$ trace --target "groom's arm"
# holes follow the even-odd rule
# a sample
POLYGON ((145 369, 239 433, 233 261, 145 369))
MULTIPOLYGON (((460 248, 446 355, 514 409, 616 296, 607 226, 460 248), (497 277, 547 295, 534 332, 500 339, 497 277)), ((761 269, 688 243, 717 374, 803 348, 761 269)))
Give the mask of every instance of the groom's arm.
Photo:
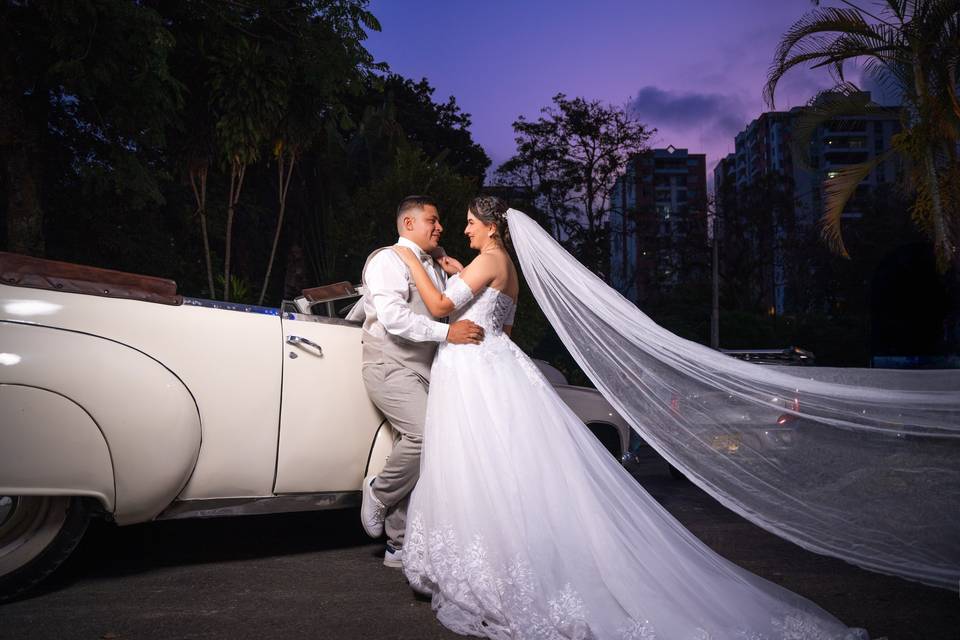
POLYGON ((399 257, 391 250, 382 251, 371 260, 365 275, 367 290, 377 314, 377 318, 389 333, 416 342, 446 342, 449 325, 431 319, 412 311, 407 300, 409 285, 406 268, 399 257))

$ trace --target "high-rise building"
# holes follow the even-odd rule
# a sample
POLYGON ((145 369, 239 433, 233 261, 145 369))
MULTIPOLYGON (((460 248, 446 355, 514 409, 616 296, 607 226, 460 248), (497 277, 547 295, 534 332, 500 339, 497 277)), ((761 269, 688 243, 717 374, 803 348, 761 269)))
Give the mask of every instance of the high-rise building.
POLYGON ((706 256, 706 162, 704 154, 697 154, 671 147, 648 150, 631 158, 626 171, 617 181, 612 192, 609 223, 611 284, 628 298, 639 304, 655 299, 657 295, 702 272, 707 262, 696 258, 706 256), (704 256, 693 256, 699 251, 704 256))
MULTIPOLYGON (((812 107, 795 107, 787 112, 764 112, 735 137, 735 152, 720 160, 714 168, 714 185, 721 221, 733 212, 723 212, 724 190, 732 190, 738 194, 766 179, 774 179, 792 204, 785 208, 771 205, 768 210, 770 233, 756 236, 771 245, 761 248, 771 252, 769 271, 756 286, 763 288, 763 297, 771 312, 779 315, 800 307, 804 283, 802 274, 791 274, 789 252, 797 249, 796 243, 800 237, 807 237, 824 213, 825 189, 842 168, 873 159, 891 148, 891 139, 900 129, 901 108, 873 105, 869 113, 834 117, 817 124, 810 137, 808 158, 794 157, 793 138, 801 127, 806 127, 813 114, 812 107)), ((878 186, 896 181, 897 163, 883 160, 863 181, 845 208, 843 216, 847 220, 858 220, 862 215, 863 207, 878 186)), ((743 239, 722 237, 720 241, 737 242, 743 239)), ((869 102, 869 93, 864 93, 863 99, 869 102)))

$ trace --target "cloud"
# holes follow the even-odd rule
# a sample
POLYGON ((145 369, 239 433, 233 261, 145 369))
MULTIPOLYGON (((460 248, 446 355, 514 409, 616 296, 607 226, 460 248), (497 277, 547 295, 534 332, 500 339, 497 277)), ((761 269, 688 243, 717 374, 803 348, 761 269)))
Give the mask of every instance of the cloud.
POLYGON ((628 103, 628 110, 645 123, 661 130, 693 129, 702 132, 703 137, 713 139, 732 138, 749 122, 748 111, 744 101, 739 96, 714 93, 680 92, 664 90, 654 86, 644 86, 628 103))

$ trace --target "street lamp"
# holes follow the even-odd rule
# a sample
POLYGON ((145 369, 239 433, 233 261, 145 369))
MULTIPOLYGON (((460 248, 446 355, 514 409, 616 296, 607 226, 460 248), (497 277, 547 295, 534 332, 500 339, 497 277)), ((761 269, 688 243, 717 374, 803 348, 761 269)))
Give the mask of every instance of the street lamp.
POLYGON ((714 349, 719 349, 719 249, 718 251, 720 226, 719 223, 719 208, 716 204, 716 199, 708 203, 708 209, 712 214, 710 217, 711 221, 712 241, 712 298, 711 313, 710 336, 710 346, 714 349))

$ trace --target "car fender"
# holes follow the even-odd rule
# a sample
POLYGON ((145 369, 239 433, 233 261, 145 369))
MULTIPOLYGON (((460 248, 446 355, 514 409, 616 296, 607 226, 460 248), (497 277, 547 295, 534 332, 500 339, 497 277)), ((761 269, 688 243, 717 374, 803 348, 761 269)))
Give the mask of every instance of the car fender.
POLYGON ((570 385, 558 385, 554 387, 561 398, 578 416, 585 424, 612 429, 617 432, 621 452, 629 451, 631 434, 631 429, 629 425, 610 404, 599 391, 590 388, 570 385))
POLYGON ((115 509, 115 493, 113 467, 105 438, 91 416, 79 405, 63 395, 44 389, 16 384, 0 384, 0 419, 2 423, 2 445, 0 449, 0 495, 87 496, 94 498, 110 513, 115 509))
MULTIPOLYGON (((0 321, 0 385, 37 388, 76 404, 96 425, 107 448, 114 484, 113 516, 120 525, 152 519, 174 499, 189 479, 198 458, 201 440, 201 426, 197 404, 187 388, 175 374, 153 358, 125 344, 80 332, 22 323, 0 321)), ((18 439, 25 450, 5 452, 3 456, 20 457, 37 467, 28 477, 38 486, 56 481, 58 472, 51 464, 63 456, 71 456, 77 421, 39 427, 35 437, 18 439), (51 449, 50 453, 38 452, 38 447, 51 449)), ((75 461, 76 473, 85 472, 102 480, 105 472, 91 468, 108 463, 101 454, 93 457, 87 466, 75 461)), ((59 486, 59 493, 83 494, 93 484, 79 481, 76 487, 59 486)), ((0 424, 6 425, 16 405, 0 404, 0 424)), ((31 409, 38 419, 45 416, 40 409, 31 409)), ((19 398, 26 403, 29 394, 20 393, 19 398)), ((3 472, 1 485, 11 482, 3 472)), ((96 448, 90 441, 84 444, 92 450, 96 448)))

